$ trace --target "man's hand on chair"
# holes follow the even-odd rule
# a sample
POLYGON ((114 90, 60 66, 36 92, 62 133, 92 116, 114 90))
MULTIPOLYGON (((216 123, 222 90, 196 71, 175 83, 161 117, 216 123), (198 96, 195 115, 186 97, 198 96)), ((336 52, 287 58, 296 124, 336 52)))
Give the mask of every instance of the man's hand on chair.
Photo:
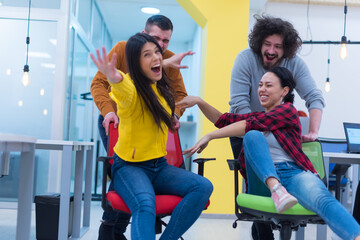
POLYGON ((180 127, 180 122, 176 116, 173 116, 172 120, 173 122, 173 126, 175 130, 178 130, 180 127))
POLYGON ((313 133, 309 132, 308 134, 302 136, 302 142, 309 142, 314 141, 318 138, 318 134, 317 133, 313 133))
POLYGON ((117 116, 114 112, 110 112, 105 115, 105 116, 102 124, 105 129, 106 134, 108 137, 109 130, 109 126, 111 122, 114 122, 114 128, 117 128, 118 126, 119 120, 117 116))

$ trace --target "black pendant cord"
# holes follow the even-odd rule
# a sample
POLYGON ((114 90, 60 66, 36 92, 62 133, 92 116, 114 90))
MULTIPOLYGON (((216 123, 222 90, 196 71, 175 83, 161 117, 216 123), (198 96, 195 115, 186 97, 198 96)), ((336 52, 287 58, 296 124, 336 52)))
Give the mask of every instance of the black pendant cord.
POLYGON ((346 21, 347 11, 347 7, 346 0, 345 0, 344 11, 344 32, 343 36, 346 36, 346 21))
POLYGON ((329 77, 330 65, 330 45, 328 45, 328 57, 327 64, 328 62, 327 71, 327 76, 326 81, 329 82, 330 81, 329 77))
POLYGON ((30 23, 30 16, 31 4, 31 0, 29 0, 28 18, 27 23, 28 21, 27 29, 27 33, 26 42, 27 46, 26 57, 26 63, 24 67, 24 71, 29 71, 28 60, 29 45, 30 43, 29 31, 30 23))

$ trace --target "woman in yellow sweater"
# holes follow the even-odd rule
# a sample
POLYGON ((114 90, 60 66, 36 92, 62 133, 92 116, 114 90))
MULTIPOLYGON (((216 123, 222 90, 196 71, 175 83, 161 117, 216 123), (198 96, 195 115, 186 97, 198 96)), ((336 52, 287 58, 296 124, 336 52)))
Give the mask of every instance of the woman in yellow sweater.
POLYGON ((103 57, 97 49, 97 59, 91 54, 92 59, 100 71, 106 75, 111 87, 110 95, 117 104, 117 114, 121 120, 119 124, 119 138, 114 150, 114 163, 112 167, 113 185, 115 190, 123 199, 132 212, 131 239, 155 239, 155 194, 171 194, 183 197, 182 201, 176 207, 167 226, 160 239, 177 239, 197 220, 211 195, 213 187, 210 181, 205 178, 193 173, 167 164, 165 157, 168 129, 174 130, 175 119, 174 114, 174 102, 167 78, 162 69, 162 55, 161 48, 153 37, 143 33, 138 33, 130 38, 127 43, 125 52, 129 73, 125 74, 115 68, 116 55, 114 54, 109 62, 105 49, 102 48, 103 57))

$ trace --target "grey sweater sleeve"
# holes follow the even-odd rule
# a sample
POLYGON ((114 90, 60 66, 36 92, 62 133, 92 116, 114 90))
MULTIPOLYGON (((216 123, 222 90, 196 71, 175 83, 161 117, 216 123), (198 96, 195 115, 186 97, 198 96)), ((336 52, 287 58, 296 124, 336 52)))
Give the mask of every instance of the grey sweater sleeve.
POLYGON ((230 92, 230 99, 229 103, 230 107, 230 113, 238 113, 242 114, 251 112, 250 103, 250 93, 251 89, 250 74, 249 63, 248 65, 249 60, 243 52, 240 52, 237 56, 234 63, 231 75, 230 92))
POLYGON ((321 90, 317 88, 316 84, 310 73, 308 68, 303 60, 297 56, 289 61, 289 70, 293 73, 296 83, 296 90, 300 97, 305 100, 305 104, 308 110, 314 109, 318 109, 322 110, 325 106, 325 102, 321 90))

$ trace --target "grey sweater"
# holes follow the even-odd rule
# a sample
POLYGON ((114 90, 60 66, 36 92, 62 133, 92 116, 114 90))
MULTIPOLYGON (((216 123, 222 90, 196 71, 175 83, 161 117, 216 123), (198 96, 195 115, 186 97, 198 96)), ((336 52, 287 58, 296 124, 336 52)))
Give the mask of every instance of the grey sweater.
MULTIPOLYGON (((262 65, 261 58, 250 49, 245 49, 237 55, 232 71, 230 89, 230 99, 229 104, 231 113, 237 113, 242 114, 252 112, 264 111, 264 109, 259 102, 257 91, 259 83, 262 77, 266 72, 262 65)), ((280 66, 284 67, 291 71, 296 82, 296 90, 300 97, 305 100, 307 109, 318 109, 322 110, 325 106, 324 100, 321 91, 317 88, 314 80, 311 76, 307 67, 303 60, 297 56, 291 59, 283 59, 280 66)))

